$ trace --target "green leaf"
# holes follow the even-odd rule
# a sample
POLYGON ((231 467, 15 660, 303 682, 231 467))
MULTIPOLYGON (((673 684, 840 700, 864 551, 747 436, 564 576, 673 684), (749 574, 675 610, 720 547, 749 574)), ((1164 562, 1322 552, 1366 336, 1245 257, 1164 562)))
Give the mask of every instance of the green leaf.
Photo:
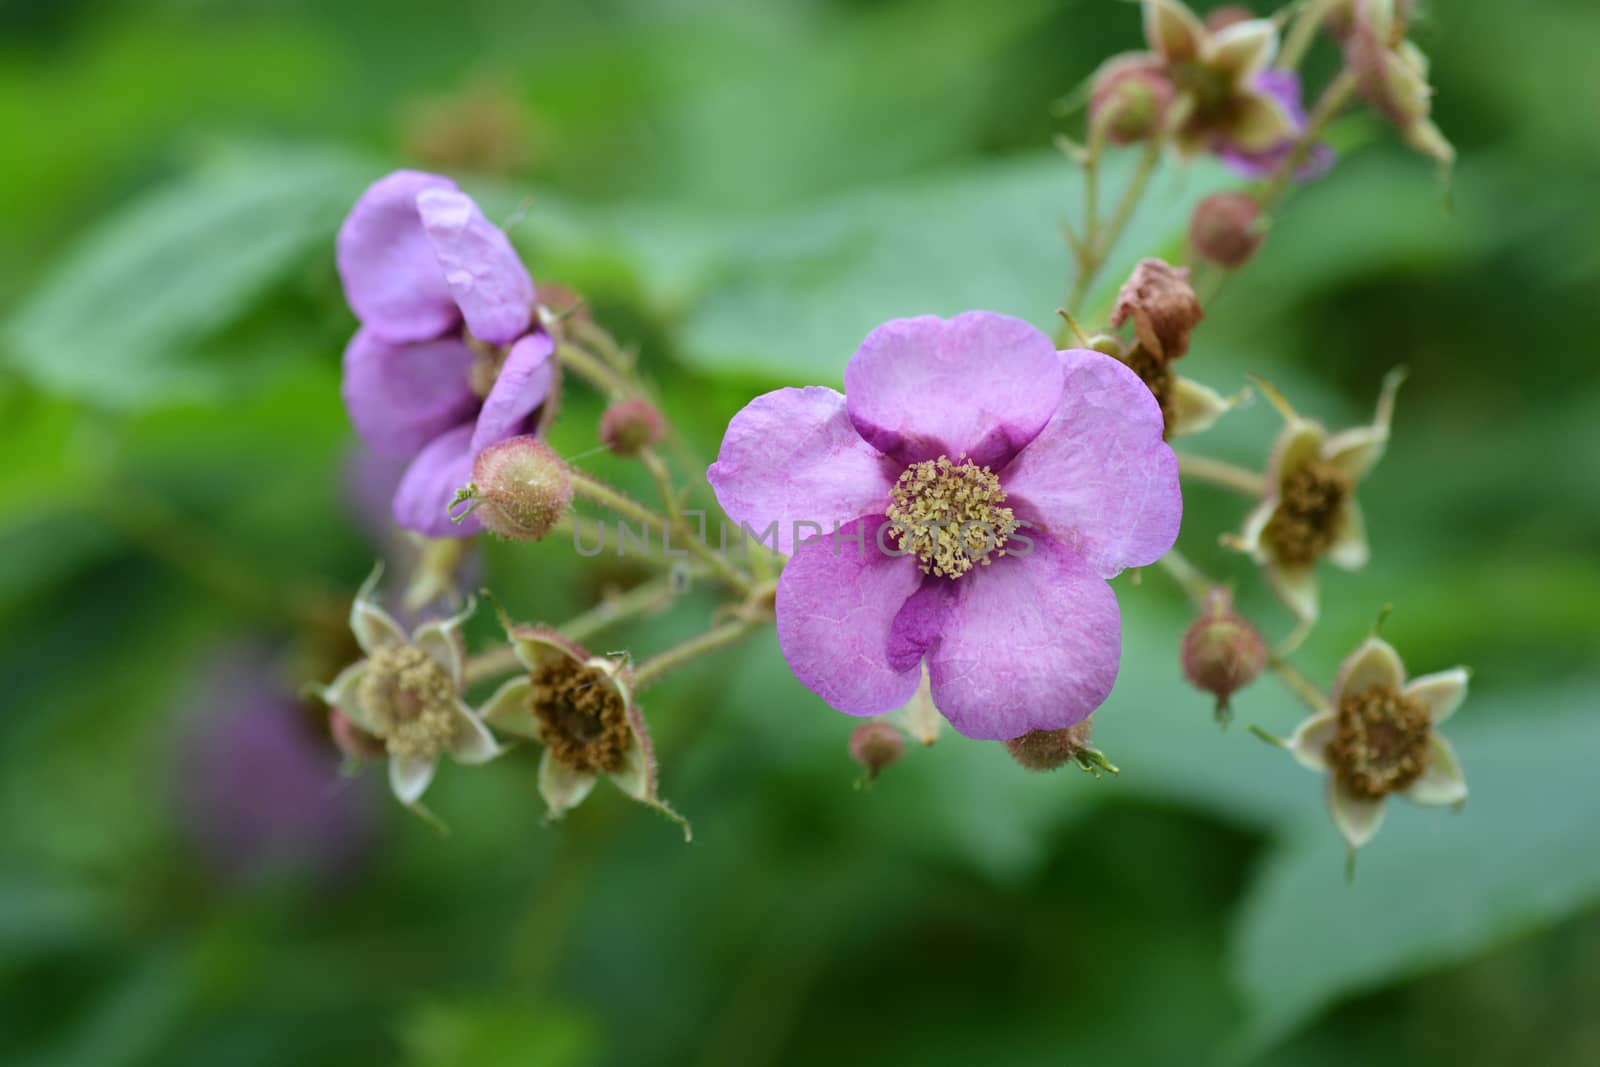
POLYGON ((226 154, 137 201, 93 231, 61 261, 5 328, 6 358, 44 391, 122 409, 210 397, 260 371, 267 354, 243 352, 232 344, 203 350, 205 341, 239 318, 255 300, 324 242, 371 173, 354 156, 308 148, 226 154))
POLYGON ((1595 827, 1600 824, 1600 793, 1594 789, 1594 756, 1600 749, 1600 719, 1594 715, 1594 683, 1464 708, 1462 728, 1450 730, 1473 793, 1462 814, 1393 803, 1378 838, 1359 853, 1353 883, 1344 880, 1344 846, 1325 816, 1293 833, 1263 866, 1235 932, 1235 970, 1252 1015, 1242 1046, 1254 1051, 1284 1036, 1338 998, 1469 957, 1495 944, 1565 916, 1600 898, 1600 849, 1595 848, 1595 827), (1561 711, 1529 714, 1536 707, 1561 711))
POLYGON ((594 1042, 589 1028, 581 1018, 542 1010, 528 1002, 508 998, 490 1003, 426 1003, 405 1024, 401 1040, 409 1054, 405 1061, 414 1067, 451 1067, 467 1063, 478 1067, 512 1067, 533 1062, 548 1067, 590 1062, 594 1042))
MULTIPOLYGON (((948 315, 979 308, 1017 315, 1051 330, 1069 279, 1069 254, 1056 220, 1081 218, 1082 173, 1057 154, 991 164, 934 178, 841 195, 812 207, 741 228, 727 252, 718 283, 691 314, 684 333, 685 358, 705 369, 759 370, 807 381, 837 381, 847 360, 867 332, 887 319, 930 313, 948 315)), ((1109 296, 1139 258, 1162 248, 1185 229, 1194 201, 1237 180, 1215 164, 1159 170, 1085 307, 1103 312, 1109 296)), ((1133 159, 1122 153, 1107 161, 1102 204, 1116 196, 1131 172, 1133 159)))

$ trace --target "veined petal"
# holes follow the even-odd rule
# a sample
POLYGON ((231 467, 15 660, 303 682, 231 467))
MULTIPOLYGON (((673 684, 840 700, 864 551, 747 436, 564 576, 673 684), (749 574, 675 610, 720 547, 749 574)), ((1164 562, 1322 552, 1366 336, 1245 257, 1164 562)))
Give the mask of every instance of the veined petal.
POLYGON ((458 700, 456 708, 457 728, 450 747, 451 754, 459 764, 476 765, 488 762, 501 754, 502 750, 493 735, 468 706, 458 700))
POLYGON ((1327 772, 1329 768, 1325 751, 1335 735, 1337 727, 1337 714, 1333 710, 1307 717, 1300 725, 1286 743, 1286 748, 1302 766, 1317 772, 1327 772))
POLYGON ((395 344, 436 339, 456 325, 460 314, 422 224, 417 205, 418 195, 430 190, 452 191, 457 187, 446 177, 401 169, 381 179, 364 191, 341 226, 336 243, 336 259, 346 298, 357 319, 379 337, 395 344))
POLYGON ((465 683, 465 649, 460 634, 461 625, 476 611, 476 599, 469 598, 465 607, 457 614, 444 619, 437 619, 419 627, 413 633, 412 642, 448 672, 457 690, 461 690, 465 683))
POLYGON ((375 592, 383 570, 381 562, 373 570, 360 588, 352 603, 349 626, 361 650, 369 656, 381 648, 395 647, 409 643, 404 629, 376 601, 375 592))
POLYGON ((1446 806, 1460 803, 1467 798, 1468 789, 1457 755, 1448 741, 1434 732, 1430 737, 1429 759, 1422 775, 1401 793, 1414 803, 1430 806, 1446 806))
POLYGON ((912 558, 885 556, 871 540, 885 518, 871 515, 864 519, 868 542, 861 547, 825 536, 810 539, 798 547, 780 575, 775 604, 777 638, 781 651, 797 679, 835 709, 853 715, 878 715, 905 704, 914 693, 921 672, 917 663, 898 670, 890 663, 889 646, 892 627, 903 605, 922 584, 923 576, 912 558))
POLYGON ((1236 85, 1242 85, 1269 67, 1277 52, 1279 42, 1276 24, 1271 19, 1252 19, 1233 24, 1212 35, 1205 43, 1202 60, 1208 67, 1225 75, 1236 85))
POLYGON ((1283 604, 1302 622, 1311 622, 1317 618, 1319 607, 1319 588, 1314 564, 1286 564, 1270 558, 1263 567, 1270 586, 1283 604))
POLYGON ((1334 823, 1351 848, 1360 848, 1371 840, 1377 833, 1382 823, 1385 811, 1384 799, 1371 800, 1354 796, 1341 786, 1336 776, 1330 775, 1328 789, 1329 806, 1334 823))
POLYGON ((1469 672, 1465 667, 1456 667, 1451 669, 1414 678, 1403 688, 1404 695, 1420 702, 1427 708, 1432 726, 1437 727, 1452 717, 1465 699, 1468 690, 1469 672))
POLYGON ((1030 555, 996 557, 990 566, 975 569, 955 582, 955 600, 941 636, 927 655, 934 705, 964 736, 988 740, 1009 740, 1034 730, 1062 729, 1083 721, 1103 703, 1116 681, 1121 651, 1120 611, 1111 588, 1090 563, 1076 553, 1046 537, 1039 537, 1030 555))
POLYGON ((523 337, 513 345, 479 413, 472 433, 471 450, 473 454, 504 439, 530 432, 529 418, 547 398, 554 376, 552 359, 554 344, 549 335, 541 331, 523 337))
POLYGON ((389 761, 389 779, 393 794, 401 803, 409 807, 415 804, 425 792, 432 780, 437 766, 437 758, 422 760, 391 757, 389 761))
POLYGON ((796 523, 812 523, 831 534, 833 525, 885 508, 900 467, 863 440, 850 421, 844 396, 829 388, 785 388, 756 397, 730 421, 716 461, 706 475, 724 511, 736 522, 749 526, 753 536, 762 537, 775 522, 776 536, 767 540, 784 554, 795 552, 796 523))
POLYGON ((442 276, 472 335, 495 344, 508 344, 525 332, 532 320, 535 296, 532 280, 504 233, 484 217, 473 199, 453 188, 429 187, 416 196, 416 209, 442 276))
POLYGON ((457 338, 399 344, 387 342, 365 326, 355 333, 344 352, 341 393, 348 415, 364 445, 382 457, 410 458, 436 436, 469 418, 477 403, 466 377, 472 354, 457 338))
POLYGON ((502 732, 525 738, 535 739, 539 738, 538 721, 533 714, 530 700, 531 682, 529 675, 519 675, 504 682, 478 711, 479 718, 493 728, 502 732))
POLYGON ((944 454, 954 461, 964 455, 979 466, 1001 467, 1034 438, 1052 417, 1060 401, 1063 373, 1053 342, 1029 323, 1004 315, 973 310, 949 319, 927 316, 891 321, 870 332, 845 368, 846 404, 850 419, 865 441, 904 464, 935 459, 944 454))
POLYGON ((1150 48, 1171 64, 1199 57, 1207 35, 1201 21, 1188 7, 1176 0, 1142 0, 1142 13, 1145 38, 1150 48))
POLYGON ((1405 685, 1405 671, 1402 661, 1393 647, 1381 638, 1374 636, 1366 639, 1341 665, 1336 676, 1330 699, 1333 707, 1338 709, 1346 694, 1359 693, 1378 686, 1401 690, 1405 685))
POLYGON ((1370 557, 1370 550, 1367 541, 1363 514, 1358 503, 1352 496, 1345 499, 1340 507, 1333 538, 1327 550, 1327 556, 1335 565, 1349 571, 1359 570, 1366 565, 1370 557))
POLYGON ((538 789, 549 809, 551 819, 558 819, 585 799, 592 791, 597 780, 595 773, 574 770, 562 764, 546 749, 542 755, 538 772, 538 789))
POLYGON ((1060 404, 1050 422, 1000 475, 1018 517, 1040 525, 1044 532, 1088 561, 1102 578, 1111 578, 1127 567, 1152 564, 1173 547, 1181 521, 1182 499, 1176 456, 1162 438, 1163 420, 1159 404, 1134 372, 1113 357, 1084 349, 1060 353, 1065 379, 1060 404))
POLYGON ((441 538, 459 538, 471 536, 481 530, 481 524, 475 516, 469 515, 459 523, 452 522, 447 512, 456 491, 470 482, 472 462, 475 454, 471 449, 471 424, 457 427, 430 442, 412 462, 403 477, 393 500, 394 519, 402 526, 430 537, 441 538))

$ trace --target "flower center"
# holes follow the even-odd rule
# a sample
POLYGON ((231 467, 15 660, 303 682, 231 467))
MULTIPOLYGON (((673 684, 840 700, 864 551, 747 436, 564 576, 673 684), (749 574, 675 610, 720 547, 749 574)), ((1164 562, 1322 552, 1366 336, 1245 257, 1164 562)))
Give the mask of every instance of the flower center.
POLYGON ((900 539, 902 549, 918 557, 922 572, 956 579, 978 565, 989 565, 992 555, 1003 555, 1006 541, 1019 525, 1011 508, 1003 507, 1006 496, 995 473, 964 458, 956 463, 946 455, 932 460, 912 464, 902 473, 891 491, 891 502, 886 513, 900 539))
POLYGON ((1263 538, 1279 561, 1291 564, 1305 564, 1313 562, 1331 545, 1335 537, 1342 507, 1351 487, 1350 479, 1334 465, 1315 459, 1303 465, 1286 479, 1282 493, 1282 499, 1263 532, 1263 538))
POLYGON ((472 359, 467 369, 468 385, 480 399, 487 397, 492 389, 509 354, 509 347, 491 344, 464 332, 465 342, 472 354, 472 359))
POLYGON ((1357 693, 1345 694, 1337 711, 1337 730, 1327 749, 1327 757, 1341 783, 1355 796, 1376 800, 1407 786, 1421 776, 1427 764, 1431 723, 1425 706, 1391 686, 1377 685, 1357 693))
POLYGON ((368 669, 359 686, 358 698, 391 756, 409 759, 432 759, 454 739, 458 727, 456 690, 447 672, 433 659, 413 645, 382 647, 370 657, 368 669))
POLYGON ((570 769, 582 772, 614 772, 622 768, 627 750, 633 745, 632 731, 622 696, 601 671, 564 657, 542 665, 534 674, 530 698, 532 712, 541 725, 540 736, 554 759, 570 769))

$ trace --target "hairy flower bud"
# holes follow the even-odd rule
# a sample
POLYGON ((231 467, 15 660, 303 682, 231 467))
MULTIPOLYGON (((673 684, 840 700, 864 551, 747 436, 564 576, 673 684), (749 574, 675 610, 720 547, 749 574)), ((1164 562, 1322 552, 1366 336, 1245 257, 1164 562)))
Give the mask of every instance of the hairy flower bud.
POLYGON ((1099 777, 1101 772, 1118 773, 1118 768, 1109 763, 1103 753, 1091 745, 1092 720, 1087 719, 1070 727, 1053 730, 1036 730, 1005 742, 1008 752, 1019 765, 1031 771, 1052 771, 1069 763, 1075 763, 1082 769, 1099 777))
POLYGON ((618 456, 631 457, 658 443, 663 435, 664 427, 662 416, 648 401, 640 398, 629 398, 617 402, 605 410, 599 425, 599 437, 608 450, 618 456))
POLYGON ((1227 722, 1230 695, 1252 683, 1262 672, 1267 660, 1266 644, 1257 630, 1233 609, 1231 595, 1226 589, 1218 587, 1209 591, 1203 611, 1184 635, 1181 651, 1182 669, 1187 680, 1198 689, 1217 696, 1216 713, 1219 722, 1227 722))
POLYGON ((1103 131, 1107 140, 1114 144, 1131 144, 1150 139, 1159 133, 1173 95, 1173 84, 1158 59, 1144 54, 1130 54, 1111 58, 1096 73, 1091 90, 1090 109, 1091 121, 1103 131))
POLYGON ((501 538, 516 540, 538 540, 546 536, 571 505, 573 491, 570 473, 565 463, 550 447, 530 434, 497 442, 479 452, 473 463, 473 483, 459 491, 453 505, 471 501, 468 512, 476 515, 487 530, 501 538))
POLYGON ((1165 362, 1176 360, 1187 352, 1190 333, 1203 317, 1203 310, 1189 282, 1188 268, 1176 268, 1159 259, 1148 258, 1141 261, 1119 291, 1110 325, 1118 328, 1131 317, 1140 344, 1152 355, 1165 362))
POLYGON ((857 726, 850 735, 849 750, 851 758, 864 769, 868 783, 874 780, 881 771, 899 760, 903 754, 905 746, 904 738, 898 729, 882 719, 875 719, 857 726))
POLYGON ((1231 269, 1239 268, 1250 259, 1263 241, 1264 235, 1257 225, 1260 214, 1259 205, 1252 196, 1239 192, 1222 192, 1206 197, 1197 205, 1192 217, 1189 232, 1190 243, 1197 255, 1231 269))

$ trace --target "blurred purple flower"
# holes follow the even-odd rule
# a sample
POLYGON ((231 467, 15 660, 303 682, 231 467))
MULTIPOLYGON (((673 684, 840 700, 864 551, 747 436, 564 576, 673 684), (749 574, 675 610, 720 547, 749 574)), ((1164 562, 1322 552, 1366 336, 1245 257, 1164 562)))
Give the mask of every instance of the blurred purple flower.
MULTIPOLYGON (((1255 77, 1255 87, 1278 102, 1291 117, 1295 133, 1266 150, 1249 151, 1225 141, 1219 141, 1216 147, 1217 155, 1235 171, 1249 178, 1263 178, 1272 173, 1293 151, 1300 133, 1306 125, 1307 115, 1303 106, 1300 80, 1295 72, 1281 69, 1267 69, 1255 77)), ((1295 171, 1294 179, 1301 182, 1310 182, 1322 177, 1334 164, 1337 155, 1329 145, 1319 142, 1313 146, 1307 157, 1295 171)))
POLYGON ((545 399, 551 385, 553 342, 537 325, 535 287, 508 240, 448 178, 414 171, 396 171, 370 186, 356 202, 339 231, 336 254, 346 299, 361 324, 344 353, 343 401, 359 435, 376 454, 411 461, 392 500, 393 517, 403 526, 432 537, 466 537, 482 528, 474 518, 453 524, 446 512, 455 490, 468 482, 473 456, 488 444, 533 431, 533 415, 545 399))
POLYGON ((222 651, 197 679, 180 735, 175 800, 180 825, 210 866, 228 881, 249 882, 277 874, 308 874, 325 882, 348 876, 370 852, 377 827, 377 807, 368 783, 342 776, 337 751, 317 733, 302 704, 284 688, 268 654, 258 647, 222 651))

